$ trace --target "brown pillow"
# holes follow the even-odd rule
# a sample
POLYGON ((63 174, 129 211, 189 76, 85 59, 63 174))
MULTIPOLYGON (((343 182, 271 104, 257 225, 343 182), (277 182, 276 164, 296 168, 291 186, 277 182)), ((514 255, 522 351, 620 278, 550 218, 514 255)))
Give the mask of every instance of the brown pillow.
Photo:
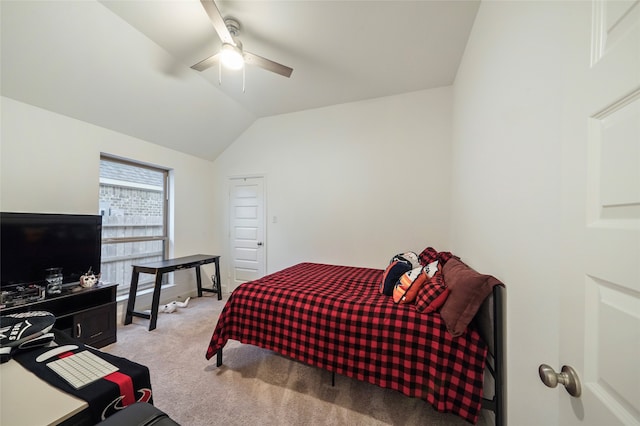
POLYGON ((449 332, 454 336, 460 335, 464 332, 485 299, 492 292, 493 286, 500 283, 494 276, 480 274, 455 258, 451 258, 444 266, 442 271, 445 283, 450 292, 445 302, 440 311, 442 317, 449 332))

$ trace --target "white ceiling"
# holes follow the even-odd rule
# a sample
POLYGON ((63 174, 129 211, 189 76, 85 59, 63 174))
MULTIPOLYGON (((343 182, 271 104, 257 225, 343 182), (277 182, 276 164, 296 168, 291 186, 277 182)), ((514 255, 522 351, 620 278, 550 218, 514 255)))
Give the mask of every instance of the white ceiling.
POLYGON ((452 84, 480 1, 361 0, 219 1, 218 6, 224 16, 232 16, 241 23, 240 39, 246 50, 294 68, 290 79, 252 66, 246 66, 246 91, 242 92, 242 72, 222 70, 222 84, 218 84, 218 68, 214 67, 201 73, 188 68, 219 50, 220 42, 199 0, 10 1, 2 0, 2 94, 9 97, 148 141, 207 159, 214 159, 247 128, 260 117, 409 92, 452 84))

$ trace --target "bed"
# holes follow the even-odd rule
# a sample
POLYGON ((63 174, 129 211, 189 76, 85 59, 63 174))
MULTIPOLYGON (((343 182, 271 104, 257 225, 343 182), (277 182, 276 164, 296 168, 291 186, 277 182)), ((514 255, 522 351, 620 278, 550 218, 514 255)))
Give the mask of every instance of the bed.
POLYGON ((216 355, 218 366, 222 365, 222 350, 229 339, 271 350, 289 358, 339 374, 398 391, 408 396, 424 399, 438 411, 454 413, 473 424, 477 423, 482 409, 489 410, 496 426, 502 426, 505 421, 504 398, 504 345, 503 284, 491 276, 479 274, 450 253, 437 251, 429 247, 419 254, 420 266, 434 265, 435 260, 440 270, 431 281, 439 283, 447 297, 429 295, 429 301, 439 300, 436 309, 419 303, 430 291, 427 284, 422 287, 419 299, 411 303, 395 303, 393 297, 381 293, 381 284, 390 267, 385 270, 359 267, 310 263, 300 263, 254 281, 244 283, 231 293, 219 318, 206 353, 207 360, 216 355))

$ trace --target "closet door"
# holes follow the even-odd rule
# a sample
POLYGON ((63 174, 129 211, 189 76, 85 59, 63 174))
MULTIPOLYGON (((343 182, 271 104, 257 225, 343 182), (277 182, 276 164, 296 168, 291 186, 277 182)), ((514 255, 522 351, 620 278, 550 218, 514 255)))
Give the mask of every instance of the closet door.
POLYGON ((262 277, 265 273, 266 246, 265 239, 264 177, 259 177, 230 178, 229 204, 230 208, 229 216, 230 220, 229 227, 231 267, 231 282, 229 291, 233 291, 240 284, 262 277))

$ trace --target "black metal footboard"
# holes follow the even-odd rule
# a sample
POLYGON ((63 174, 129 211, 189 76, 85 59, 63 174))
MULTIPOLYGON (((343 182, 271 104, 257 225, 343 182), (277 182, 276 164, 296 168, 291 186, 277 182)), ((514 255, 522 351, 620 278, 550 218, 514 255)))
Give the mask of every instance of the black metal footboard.
POLYGON ((505 381, 506 363, 505 294, 506 290, 504 285, 495 285, 492 294, 482 305, 474 320, 479 332, 489 347, 489 352, 486 363, 486 369, 488 373, 485 377, 484 393, 493 392, 490 397, 484 396, 482 403, 483 409, 493 411, 495 418, 495 426, 506 426, 506 385, 505 381))

